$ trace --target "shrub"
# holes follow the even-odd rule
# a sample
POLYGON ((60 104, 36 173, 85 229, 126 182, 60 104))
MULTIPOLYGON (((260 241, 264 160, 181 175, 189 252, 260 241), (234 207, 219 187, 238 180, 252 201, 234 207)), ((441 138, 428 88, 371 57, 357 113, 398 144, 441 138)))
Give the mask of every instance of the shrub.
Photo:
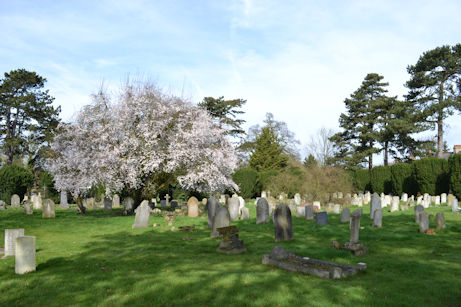
POLYGON ((408 194, 412 195, 416 194, 415 183, 413 176, 413 172, 412 165, 407 163, 398 163, 390 166, 391 174, 391 190, 394 195, 400 195, 404 192, 408 193, 408 194))
POLYGON ((259 172, 258 185, 258 189, 255 193, 260 195, 260 194, 262 190, 267 190, 268 188, 268 186, 273 177, 277 176, 279 173, 279 171, 274 170, 271 170, 267 171, 259 172))
POLYGON ((254 170, 250 169, 238 169, 232 176, 234 181, 239 187, 240 190, 239 195, 245 198, 251 198, 255 197, 258 193, 259 188, 258 187, 258 172, 254 170))
POLYGON ((40 188, 46 187, 46 191, 44 191, 43 195, 51 199, 56 203, 60 203, 60 195, 54 187, 54 180, 52 175, 47 171, 41 173, 40 178, 40 188))
POLYGON ((450 188, 454 195, 459 199, 461 198, 461 154, 455 154, 450 157, 448 162, 449 164, 450 184, 450 188))
POLYGON ((7 203, 10 203, 12 194, 18 194, 21 199, 27 191, 28 187, 33 183, 34 177, 32 173, 27 169, 23 167, 16 165, 9 165, 3 166, 0 170, 0 198, 7 203))
POLYGON ((386 166, 376 166, 371 170, 370 177, 370 183, 372 192, 381 193, 386 193, 386 194, 390 193, 392 189, 391 180, 391 172, 390 167, 386 166))
POLYGON ((371 190, 370 179, 370 171, 367 169, 359 169, 352 172, 352 179, 354 187, 359 191, 369 191, 371 190))
POLYGON ((445 159, 433 158, 425 158, 413 162, 413 175, 417 184, 419 192, 423 193, 427 193, 431 195, 435 195, 449 191, 449 176, 448 163, 445 159))

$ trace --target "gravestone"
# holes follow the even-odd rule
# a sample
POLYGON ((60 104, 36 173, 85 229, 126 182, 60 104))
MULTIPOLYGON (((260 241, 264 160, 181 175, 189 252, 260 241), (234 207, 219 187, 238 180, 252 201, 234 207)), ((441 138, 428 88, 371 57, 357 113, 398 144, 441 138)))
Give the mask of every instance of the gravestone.
POLYGON ((312 205, 309 205, 304 207, 305 209, 305 216, 306 220, 313 220, 314 218, 314 210, 312 205))
POLYGON ((338 192, 338 199, 342 199, 343 197, 343 192, 338 192))
POLYGON ((69 206, 67 196, 67 192, 65 191, 61 191, 60 194, 60 207, 63 208, 69 208, 69 206))
POLYGON ((294 200, 296 205, 299 206, 301 203, 301 197, 299 193, 296 193, 294 196, 294 200))
POLYGON ((381 209, 376 209, 374 213, 373 225, 372 226, 374 227, 381 228, 382 226, 383 210, 381 209))
POLYGON ((291 211, 286 204, 277 205, 274 211, 274 226, 275 240, 276 242, 280 241, 284 241, 293 239, 292 224, 292 218, 291 211))
POLYGON ((217 206, 218 206, 218 202, 214 197, 210 197, 207 201, 206 207, 208 220, 208 228, 212 228, 213 219, 215 215, 217 206))
POLYGON ((24 230, 25 229, 22 228, 18 229, 5 229, 4 234, 4 258, 15 255, 15 246, 16 238, 23 236, 24 236, 24 230))
POLYGON ((447 195, 446 193, 442 193, 441 196, 441 202, 442 204, 447 203, 447 195))
POLYGON ((241 220, 249 220, 250 216, 249 211, 249 209, 245 207, 241 208, 241 220))
POLYGON ((199 210, 198 205, 199 207, 199 202, 197 198, 193 196, 191 197, 190 197, 187 203, 188 212, 188 216, 191 217, 197 217, 199 214, 199 210))
POLYGON ((446 228, 445 222, 444 215, 443 213, 437 213, 436 216, 436 228, 438 229, 442 229, 446 228))
POLYGON ((104 197, 103 202, 103 206, 104 206, 103 210, 107 212, 111 211, 112 209, 112 200, 110 198, 106 197, 104 197))
POLYGON ((321 210, 321 206, 320 201, 314 201, 313 203, 313 207, 314 211, 318 210, 317 211, 321 210))
POLYGON ((333 207, 333 213, 336 214, 340 214, 340 212, 341 208, 339 204, 335 204, 333 207))
POLYGON ((219 231, 218 233, 217 228, 225 227, 230 226, 230 217, 229 212, 227 208, 220 205, 216 208, 216 213, 213 219, 211 237, 218 237, 219 235, 219 231))
POLYGON ((407 193, 403 193, 401 199, 403 202, 409 201, 408 200, 408 194, 407 193))
POLYGON ((55 218, 55 203, 50 199, 46 199, 43 204, 42 217, 43 218, 55 218))
POLYGON ((296 217, 305 217, 305 207, 297 207, 296 210, 296 217))
POLYGON ((245 202, 243 198, 244 197, 238 196, 239 202, 239 213, 244 206, 245 208, 245 202))
POLYGON ((435 196, 435 201, 434 202, 436 206, 440 205, 441 201, 441 200, 440 196, 435 196))
POLYGON ((27 215, 32 215, 33 213, 32 205, 28 202, 24 203, 24 213, 27 215))
POLYGON ((260 198, 257 203, 256 210, 257 215, 256 219, 256 223, 259 224, 265 223, 269 223, 270 220, 269 215, 269 206, 267 200, 264 198, 260 198))
POLYGON ((328 223, 328 217, 327 212, 323 212, 318 212, 316 215, 316 224, 319 226, 327 225, 328 223))
POLYGON ((360 222, 361 212, 357 210, 353 212, 350 218, 350 243, 357 243, 359 242, 359 238, 360 222))
POLYGON ((119 208, 120 206, 120 198, 118 194, 114 194, 112 200, 112 208, 119 208))
POLYGON ((160 207, 164 209, 167 208, 167 201, 165 199, 161 199, 163 200, 160 200, 160 207))
POLYGON ((419 220, 419 229, 420 233, 426 233, 426 232, 429 228, 429 215, 428 213, 423 211, 419 215, 420 222, 419 220))
POLYGON ((266 191, 262 191, 261 194, 261 198, 267 198, 267 194, 266 191))
POLYGON ((420 213, 424 211, 424 207, 422 205, 418 205, 414 207, 415 217, 415 222, 418 223, 420 222, 420 213))
POLYGON ((243 240, 239 239, 238 234, 238 230, 236 226, 229 226, 225 227, 217 228, 218 233, 223 236, 223 238, 218 248, 217 247, 217 252, 228 254, 237 254, 248 251, 247 249, 243 244, 243 240))
MULTIPOLYGON (((176 210, 174 209, 178 208, 179 204, 177 200, 172 200, 170 204, 170 207, 172 210, 176 210)), ((206 201, 205 199, 205 203, 206 205, 206 201)))
POLYGON ((343 210, 341 212, 341 216, 340 220, 343 224, 344 223, 350 222, 350 209, 348 208, 343 208, 343 210))
POLYGON ((234 196, 228 199, 228 208, 230 216, 230 220, 233 221, 237 221, 239 217, 239 213, 240 203, 238 197, 234 197, 234 196))
POLYGON ((451 202, 452 212, 456 212, 460 211, 460 208, 458 206, 458 200, 456 198, 452 198, 451 202))
POLYGON ((150 214, 152 211, 150 207, 148 206, 148 202, 149 201, 145 200, 135 209, 136 216, 135 214, 135 221, 133 225, 132 224, 132 229, 139 228, 144 228, 149 227, 149 218, 150 214))
POLYGON ((354 211, 353 211, 351 215, 357 215, 361 216, 363 215, 363 211, 362 209, 358 209, 354 211))
POLYGON ((15 274, 23 274, 37 270, 36 269, 36 240, 35 236, 21 236, 16 238, 15 245, 15 274))
POLYGON ((392 197, 391 207, 390 212, 400 211, 399 210, 400 201, 398 196, 393 196, 395 197, 392 197))
POLYGON ((129 197, 126 197, 122 202, 123 210, 123 214, 125 215, 132 214, 133 212, 134 202, 133 198, 129 197))
POLYGON ((20 207, 20 198, 17 194, 13 194, 11 197, 11 207, 18 208, 16 207, 20 207))
POLYGON ((381 209, 381 199, 377 193, 374 193, 372 196, 370 210, 370 218, 373 219, 374 219, 374 212, 379 209, 381 209))

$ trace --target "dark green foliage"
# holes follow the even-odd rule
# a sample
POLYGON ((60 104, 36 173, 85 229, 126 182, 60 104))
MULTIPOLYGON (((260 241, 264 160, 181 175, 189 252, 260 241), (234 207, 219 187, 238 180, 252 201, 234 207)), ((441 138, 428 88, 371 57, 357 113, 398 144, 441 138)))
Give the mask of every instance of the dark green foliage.
POLYGON ((259 187, 261 190, 256 192, 258 193, 259 195, 261 191, 267 189, 267 187, 272 179, 279 174, 279 171, 274 170, 270 170, 268 171, 263 171, 258 173, 259 175, 259 187))
POLYGON ((370 171, 367 169, 358 169, 354 171, 351 171, 353 182, 354 187, 359 191, 371 191, 370 176, 370 171))
POLYGON ((461 154, 455 154, 450 157, 449 160, 450 183, 450 189, 455 196, 459 199, 461 199, 461 154))
POLYGON ((424 159, 413 161, 413 175, 417 184, 419 192, 423 193, 427 193, 431 195, 437 195, 443 193, 447 193, 449 190, 449 174, 448 163, 445 159, 431 158, 424 158, 424 159))
POLYGON ((234 172, 232 177, 234 182, 238 185, 240 190, 239 195, 246 199, 255 197, 260 190, 258 177, 258 172, 254 170, 250 169, 240 169, 234 172))
POLYGON ((249 162, 250 167, 258 171, 279 170, 287 166, 288 156, 284 152, 284 147, 281 143, 280 139, 273 128, 267 126, 262 128, 259 136, 257 137, 254 151, 253 152, 250 157, 249 162))
POLYGON ((389 194, 389 192, 390 194, 392 189, 391 178, 391 172, 390 167, 386 166, 376 166, 371 170, 370 175, 370 183, 372 191, 372 192, 389 194))
POLYGON ((309 154, 309 156, 305 158, 304 162, 303 163, 306 168, 310 168, 318 165, 318 163, 314 156, 311 154, 309 154))
POLYGON ((22 199, 27 190, 34 181, 34 177, 32 173, 27 169, 23 167, 16 165, 5 165, 0 170, 0 198, 4 201, 9 204, 13 194, 17 194, 22 199))
POLYGON ((413 169, 411 164, 405 163, 397 163, 390 166, 391 174, 391 179, 392 191, 391 189, 393 195, 400 196, 404 192, 411 195, 416 195, 417 191, 416 185, 415 181, 413 177, 413 169))
POLYGON ((41 173, 39 183, 39 188, 45 190, 43 194, 45 196, 44 197, 52 199, 55 203, 59 203, 60 201, 60 195, 56 189, 54 187, 54 180, 52 175, 47 171, 41 173))

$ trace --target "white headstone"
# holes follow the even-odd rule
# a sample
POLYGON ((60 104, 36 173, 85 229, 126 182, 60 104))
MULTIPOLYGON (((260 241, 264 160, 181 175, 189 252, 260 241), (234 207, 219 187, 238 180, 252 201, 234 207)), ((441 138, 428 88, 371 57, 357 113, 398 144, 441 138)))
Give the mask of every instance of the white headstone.
POLYGON ((447 203, 447 195, 446 193, 442 193, 441 196, 441 202, 442 204, 447 203))
POLYGON ((401 199, 402 201, 407 202, 408 200, 408 194, 407 193, 403 193, 401 199))
POLYGON ((15 255, 15 246, 16 238, 21 237, 19 236, 24 236, 24 229, 22 228, 20 229, 5 229, 4 236, 4 257, 13 256, 15 255))
POLYGON ((33 209, 36 210, 41 210, 42 208, 42 202, 41 195, 39 194, 34 194, 31 196, 31 200, 33 205, 33 209))
POLYGON ((15 245, 15 274, 23 274, 37 270, 36 269, 36 243, 35 236, 21 236, 16 238, 15 245))
POLYGON ((392 212, 398 211, 399 209, 400 201, 398 196, 393 196, 395 197, 392 197, 391 209, 389 210, 392 212))
POLYGON ((440 205, 441 200, 440 197, 441 196, 435 196, 435 202, 434 200, 435 205, 440 205))
POLYGON ((116 195, 113 195, 112 202, 112 207, 115 208, 119 208, 120 206, 120 198, 118 194, 114 194, 116 195))
POLYGON ((145 200, 135 209, 136 216, 135 214, 135 221, 133 225, 132 226, 133 229, 138 228, 145 228, 149 226, 149 217, 151 212, 151 208, 148 206, 148 202, 149 201, 145 200))
POLYGON ((294 198, 295 204, 299 206, 301 203, 301 197, 299 193, 296 193, 294 196, 294 198))
POLYGON ((55 206, 54 202, 50 199, 46 199, 43 205, 42 216, 42 218, 55 218, 55 206))

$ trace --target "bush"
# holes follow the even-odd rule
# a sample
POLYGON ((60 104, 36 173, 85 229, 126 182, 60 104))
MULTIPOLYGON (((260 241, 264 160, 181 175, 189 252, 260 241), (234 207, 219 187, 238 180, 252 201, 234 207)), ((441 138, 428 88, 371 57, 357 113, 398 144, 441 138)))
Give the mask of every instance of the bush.
POLYGON ((413 162, 413 175, 417 184, 419 192, 423 193, 427 193, 431 195, 435 195, 443 193, 447 193, 449 190, 449 176, 448 163, 445 159, 433 158, 425 158, 413 162))
POLYGON ((391 190, 393 195, 402 195, 403 191, 411 195, 415 195, 417 191, 416 190, 416 185, 415 181, 413 177, 413 169, 411 164, 405 163, 398 163, 390 166, 391 174, 391 190))
POLYGON ((371 170, 370 177, 370 183, 372 192, 389 194, 389 192, 390 194, 392 189, 391 178, 391 172, 390 167, 386 166, 376 166, 371 170))
POLYGON ((46 191, 44 191, 43 195, 51 199, 56 203, 60 203, 60 195, 54 187, 54 180, 52 175, 47 171, 41 173, 40 178, 40 188, 46 187, 46 191))
POLYGON ((461 154, 455 154, 450 157, 448 162, 449 164, 450 184, 450 188, 454 195, 459 199, 461 198, 461 154))
POLYGON ((257 173, 259 174, 258 187, 258 191, 255 192, 259 195, 260 195, 262 190, 267 190, 270 182, 273 178, 279 174, 279 171, 273 170, 268 170, 270 171, 265 171, 257 173))
POLYGON ((240 190, 239 195, 246 199, 255 197, 258 193, 259 188, 258 185, 259 182, 258 177, 258 173, 256 170, 248 169, 238 169, 232 176, 234 181, 239 187, 240 190))
POLYGON ((27 190, 34 181, 34 177, 32 173, 27 169, 23 167, 16 165, 9 165, 3 166, 0 170, 0 198, 7 203, 10 203, 12 194, 16 194, 19 195, 21 199, 27 191, 27 190))
POLYGON ((370 171, 367 169, 359 169, 352 172, 352 179, 354 187, 359 191, 363 191, 362 192, 371 190, 370 179, 370 171))

